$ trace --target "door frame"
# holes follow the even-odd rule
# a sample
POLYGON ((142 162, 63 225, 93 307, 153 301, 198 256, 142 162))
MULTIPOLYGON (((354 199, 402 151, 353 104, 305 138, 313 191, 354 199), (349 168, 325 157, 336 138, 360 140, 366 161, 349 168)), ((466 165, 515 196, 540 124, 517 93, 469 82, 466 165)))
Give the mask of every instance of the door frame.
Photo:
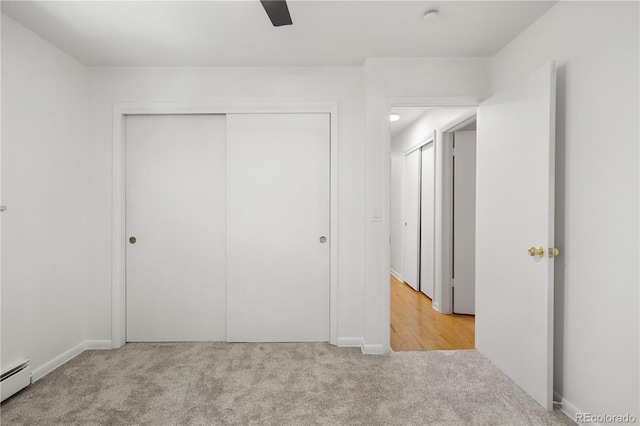
POLYGON ((125 184, 125 119, 127 115, 215 114, 248 113, 328 113, 330 117, 330 216, 329 307, 329 343, 337 345, 337 324, 338 252, 338 102, 214 102, 212 103, 117 103, 113 105, 112 146, 112 208, 111 239, 112 243, 111 278, 111 348, 121 348, 126 342, 126 275, 125 184))
MULTIPOLYGON (((382 199, 382 211, 386 213, 386 217, 390 217, 391 203, 391 172, 390 168, 391 148, 391 136, 388 118, 392 108, 411 108, 422 107, 445 108, 477 108, 480 103, 478 97, 471 96, 449 97, 392 97, 386 96, 384 111, 383 132, 382 180, 383 184, 382 199)), ((442 145, 440 130, 437 130, 434 140, 435 174, 435 258, 435 281, 434 298, 437 296, 438 284, 443 278, 443 271, 447 270, 439 253, 446 251, 448 244, 439 231, 449 226, 451 221, 450 212, 445 211, 447 203, 443 200, 444 188, 452 183, 443 170, 443 163, 446 147, 442 145)), ((377 246, 382 249, 383 255, 379 278, 381 283, 386 283, 382 292, 382 343, 381 347, 372 349, 365 348, 367 353, 388 353, 390 349, 390 288, 389 284, 390 264, 390 221, 386 220, 377 246)), ((437 311, 439 307, 434 301, 434 307, 437 311)))

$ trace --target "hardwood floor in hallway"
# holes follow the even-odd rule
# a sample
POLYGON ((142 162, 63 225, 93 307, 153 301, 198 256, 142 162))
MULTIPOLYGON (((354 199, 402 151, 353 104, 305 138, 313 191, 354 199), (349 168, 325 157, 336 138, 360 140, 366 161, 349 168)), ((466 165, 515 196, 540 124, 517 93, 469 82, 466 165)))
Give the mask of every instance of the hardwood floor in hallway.
POLYGON ((422 293, 414 291, 411 287, 391 276, 391 328, 391 350, 396 351, 439 350, 470 349, 475 348, 475 317, 471 315, 442 314, 432 309, 432 300, 422 293))

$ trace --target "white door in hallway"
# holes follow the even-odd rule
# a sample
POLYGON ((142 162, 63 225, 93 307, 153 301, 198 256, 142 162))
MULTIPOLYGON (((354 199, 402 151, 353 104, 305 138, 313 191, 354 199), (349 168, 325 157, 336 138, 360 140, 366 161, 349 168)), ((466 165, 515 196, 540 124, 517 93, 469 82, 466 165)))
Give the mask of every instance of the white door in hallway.
POLYGON ((461 314, 475 314, 475 215, 476 193, 476 131, 459 131, 454 133, 454 140, 455 154, 453 160, 454 165, 453 192, 453 227, 454 231, 453 252, 453 277, 454 283, 453 312, 461 314))
POLYGON ((221 115, 143 115, 126 117, 126 306, 127 341, 185 341, 226 340, 226 308, 225 173, 225 118, 221 115))
POLYGON ((555 125, 555 71, 553 63, 549 63, 537 69, 510 88, 493 96, 479 107, 477 117, 476 266, 476 345, 479 351, 547 409, 552 410, 553 330, 553 279, 554 259, 548 257, 548 249, 554 245, 555 125), (536 246, 544 253, 538 258, 536 246))
POLYGON ((414 290, 418 291, 420 284, 419 280, 420 258, 420 205, 421 165, 421 150, 418 148, 405 154, 404 160, 403 195, 403 216, 404 220, 403 241, 403 268, 402 273, 403 281, 411 286, 414 290))
POLYGON ((329 278, 330 114, 313 113, 309 114, 228 114, 227 119, 227 181, 228 185, 227 212, 228 223, 227 234, 228 247, 227 280, 227 341, 329 341, 329 278))

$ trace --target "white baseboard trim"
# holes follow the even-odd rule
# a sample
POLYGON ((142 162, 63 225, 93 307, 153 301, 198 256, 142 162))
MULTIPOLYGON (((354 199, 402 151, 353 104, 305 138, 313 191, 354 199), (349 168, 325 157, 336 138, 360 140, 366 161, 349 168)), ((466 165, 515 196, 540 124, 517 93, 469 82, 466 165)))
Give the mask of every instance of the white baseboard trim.
POLYGON ((85 350, 110 349, 112 349, 112 341, 110 340, 88 340, 86 341, 85 342, 85 350))
POLYGON ((338 337, 337 340, 337 346, 340 347, 357 347, 362 348, 364 344, 364 342, 363 338, 359 337, 338 337))
MULTIPOLYGON (((562 405, 561 404, 560 410, 568 416, 572 420, 581 425, 586 423, 581 423, 576 421, 576 417, 578 413, 585 413, 585 411, 580 409, 571 402, 566 399, 554 391, 554 401, 560 401, 562 405)), ((593 425, 599 425, 599 423, 590 423, 593 425)))
POLYGON ((367 355, 372 354, 383 354, 385 353, 384 348, 382 344, 363 344, 362 348, 362 352, 367 355))
POLYGON ((602 426, 601 423, 592 422, 586 423, 578 421, 579 420, 577 415, 586 413, 586 411, 579 408, 574 404, 566 399, 556 391, 553 392, 554 397, 554 401, 557 401, 561 403, 560 410, 566 415, 573 421, 582 426, 587 424, 590 426, 594 425, 597 426, 602 426))
POLYGON ((392 274, 398 281, 403 282, 403 280, 402 275, 397 272, 394 269, 390 269, 391 276, 392 274))
POLYGON ((439 303, 434 301, 433 300, 432 305, 433 309, 437 311, 437 312, 441 312, 439 303))
POLYGON ((81 343, 68 350, 39 367, 32 370, 32 382, 35 382, 60 366, 69 361, 84 351, 86 342, 81 342, 81 343))
POLYGON ((35 382, 62 365, 74 358, 87 349, 111 349, 112 344, 111 340, 88 340, 82 342, 39 367, 32 370, 32 382, 35 382))

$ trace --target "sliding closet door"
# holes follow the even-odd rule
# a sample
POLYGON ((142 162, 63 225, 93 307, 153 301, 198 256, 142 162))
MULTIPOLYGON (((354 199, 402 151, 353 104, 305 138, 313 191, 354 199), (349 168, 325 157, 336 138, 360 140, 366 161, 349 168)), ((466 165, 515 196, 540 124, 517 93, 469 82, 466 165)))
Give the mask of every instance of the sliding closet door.
POLYGON ((330 114, 229 114, 227 118, 227 216, 228 220, 227 237, 227 340, 232 341, 329 341, 329 260, 330 114))
POLYGON ((225 340, 226 327, 225 294, 226 263, 225 220, 225 118, 219 115, 147 115, 126 117, 126 303, 127 341, 180 341, 225 340))
POLYGON ((416 149, 404 155, 404 171, 403 216, 404 220, 403 243, 403 280, 415 290, 419 290, 420 283, 419 279, 420 259, 420 215, 421 153, 421 149, 416 149))

